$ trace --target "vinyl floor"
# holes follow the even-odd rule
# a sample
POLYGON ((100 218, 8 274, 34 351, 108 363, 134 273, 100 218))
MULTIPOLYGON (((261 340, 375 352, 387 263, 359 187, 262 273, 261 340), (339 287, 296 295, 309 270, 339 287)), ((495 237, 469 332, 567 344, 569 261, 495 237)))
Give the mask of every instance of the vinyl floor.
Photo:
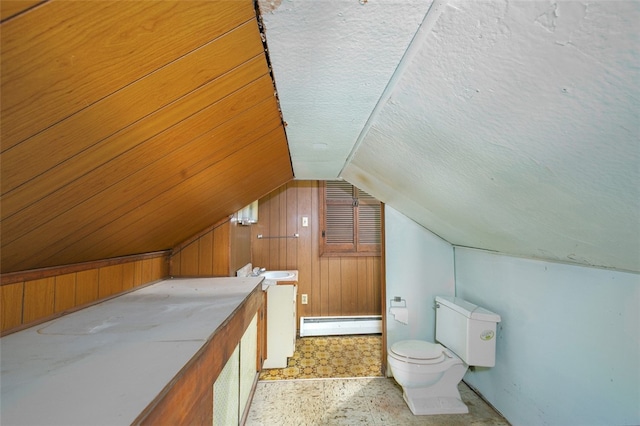
POLYGON ((381 377, 381 335, 360 335, 352 336, 307 337, 297 339, 295 353, 289 360, 287 367, 282 369, 266 369, 261 373, 245 424, 249 426, 348 425, 399 425, 487 426, 510 425, 507 421, 463 382, 459 386, 462 399, 470 409, 468 414, 416 416, 411 413, 402 396, 402 389, 393 378, 381 377))
POLYGON ((261 373, 259 380, 281 380, 349 377, 370 377, 381 376, 381 351, 382 339, 381 335, 359 335, 355 336, 330 336, 297 338, 295 351, 293 356, 289 358, 287 367, 280 369, 264 369, 261 373))

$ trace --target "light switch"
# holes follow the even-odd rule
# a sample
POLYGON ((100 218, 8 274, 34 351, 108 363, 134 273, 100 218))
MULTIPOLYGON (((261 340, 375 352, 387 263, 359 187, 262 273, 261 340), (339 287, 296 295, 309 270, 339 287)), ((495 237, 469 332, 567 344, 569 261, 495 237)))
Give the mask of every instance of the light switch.
POLYGON ((308 218, 307 216, 303 216, 302 219, 302 227, 308 227, 309 225, 308 218))
POLYGON ((301 297, 301 304, 308 304, 308 295, 306 294, 302 294, 301 297))

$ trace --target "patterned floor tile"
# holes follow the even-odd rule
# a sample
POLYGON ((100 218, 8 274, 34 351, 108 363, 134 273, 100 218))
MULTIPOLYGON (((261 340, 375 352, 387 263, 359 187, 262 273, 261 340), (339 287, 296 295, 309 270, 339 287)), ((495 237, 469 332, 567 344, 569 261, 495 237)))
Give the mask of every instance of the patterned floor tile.
POLYGON ((280 369, 265 369, 261 372, 260 380, 284 380, 347 377, 370 377, 381 376, 381 349, 382 341, 380 335, 359 335, 357 336, 326 336, 297 338, 296 343, 296 349, 294 355, 288 359, 288 367, 280 369))

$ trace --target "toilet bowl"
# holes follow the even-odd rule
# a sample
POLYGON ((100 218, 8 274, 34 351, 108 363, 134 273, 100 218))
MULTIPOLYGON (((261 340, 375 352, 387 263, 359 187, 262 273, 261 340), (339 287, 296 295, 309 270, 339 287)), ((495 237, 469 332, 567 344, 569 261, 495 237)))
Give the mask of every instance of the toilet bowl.
POLYGON ((493 367, 495 363, 495 341, 496 323, 500 321, 500 316, 462 299, 454 297, 436 297, 436 340, 440 343, 434 343, 421 340, 405 340, 394 343, 389 349, 387 359, 391 373, 395 379, 403 388, 403 398, 414 415, 459 414, 468 413, 468 408, 461 399, 458 386, 470 365, 486 367, 493 367))
POLYGON ((452 352, 439 344, 417 340, 408 340, 398 342, 392 345, 388 353, 388 362, 394 378, 403 387, 403 397, 413 414, 418 415, 441 414, 459 414, 468 413, 468 409, 461 399, 457 386, 462 379, 468 366, 452 352))

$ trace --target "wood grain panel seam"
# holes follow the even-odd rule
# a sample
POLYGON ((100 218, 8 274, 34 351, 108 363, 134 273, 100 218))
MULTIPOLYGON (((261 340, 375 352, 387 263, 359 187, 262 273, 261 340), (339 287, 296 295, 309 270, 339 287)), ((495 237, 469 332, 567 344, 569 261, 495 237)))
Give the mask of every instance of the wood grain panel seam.
POLYGON ((3 24, 24 14, 44 4, 48 0, 40 0, 22 10, 14 12, 13 14, 2 18, 0 21, 0 24, 3 24))
MULTIPOLYGON (((153 188, 159 193, 152 196, 150 190, 145 193, 147 199, 136 206, 121 204, 109 212, 113 218, 104 217, 108 214, 104 213, 100 219, 105 223, 97 227, 89 228, 87 235, 78 231, 75 232, 73 244, 77 244, 81 240, 86 240, 89 235, 101 232, 113 223, 122 220, 133 212, 143 210, 153 203, 162 203, 163 208, 173 203, 166 199, 177 194, 184 197, 186 193, 178 191, 178 188, 189 185, 194 186, 188 190, 192 192, 197 190, 192 182, 196 182, 199 187, 205 184, 204 177, 207 169, 211 169, 215 165, 235 156, 240 152, 244 152, 251 147, 265 135, 281 129, 281 123, 266 123, 272 125, 261 129, 259 135, 252 135, 248 141, 243 141, 244 146, 236 147, 234 151, 217 153, 198 162, 198 168, 191 172, 191 176, 187 179, 183 179, 175 184, 169 190, 157 191, 158 184, 153 188), (118 216, 114 216, 114 210, 118 216)), ((231 120, 227 120, 223 125, 218 127, 214 131, 231 131, 229 126, 236 125, 236 120, 242 116, 242 120, 248 120, 249 114, 254 114, 262 108, 268 108, 273 99, 267 98, 246 110, 231 120)), ((43 247, 41 251, 36 254, 43 258, 42 253, 52 252, 52 254, 40 261, 46 261, 57 256, 61 252, 67 250, 69 246, 58 249, 55 245, 60 242, 57 238, 51 245, 43 247), (51 247, 56 247, 57 251, 53 252, 51 247)), ((164 180, 177 179, 175 174, 164 180)), ((19 241, 23 245, 25 237, 21 237, 19 241)), ((48 222, 49 225, 53 220, 63 220, 58 217, 48 222)), ((70 209, 65 216, 71 216, 70 209)), ((80 228, 84 231, 89 227, 80 228)), ((144 219, 137 219, 138 223, 144 219)), ((32 235, 32 231, 25 235, 32 235)), ((69 217, 64 220, 71 220, 69 217)), ((267 117, 267 119, 276 117, 267 117)))
POLYGON ((185 248, 195 241, 213 230, 218 227, 231 220, 231 216, 221 219, 221 220, 199 232, 173 248, 170 252, 172 256, 176 255, 182 251, 185 248))
MULTIPOLYGON (((20 323, 19 327, 25 323, 25 301, 26 285, 26 281, 22 280, 21 287, 22 287, 21 302, 20 323)), ((2 336, 5 331, 3 330, 1 331, 0 332, 0 336, 2 336)))
MULTIPOLYGON (((23 182, 19 185, 3 193, 3 197, 8 196, 13 196, 26 184, 32 185, 32 181, 36 181, 64 166, 68 162, 93 151, 102 149, 115 137, 125 131, 129 131, 149 119, 153 119, 175 107, 180 105, 195 93, 216 81, 242 68, 261 55, 257 55, 242 63, 206 82, 162 106, 149 112, 111 134, 105 136, 65 159, 23 182)), ((183 117, 151 135, 147 135, 146 139, 113 157, 82 171, 82 174, 67 182, 64 182, 55 189, 47 193, 40 193, 38 198, 24 203, 1 219, 7 220, 27 209, 43 201, 56 196, 58 192, 63 190, 80 179, 98 172, 102 168, 107 167, 110 162, 118 161, 121 157, 160 137, 164 133, 173 131, 176 127, 193 118, 208 108, 213 108, 218 104, 233 97, 252 84, 265 77, 265 73, 246 81, 240 86, 211 103, 183 117)), ((115 185, 131 176, 123 176, 111 185, 115 185)), ((225 124, 229 120, 218 123, 212 130, 225 124)), ((61 214, 75 206, 69 206, 61 214)), ((20 238, 24 234, 19 234, 14 239, 20 238)), ((75 203, 79 205, 87 199, 75 203)), ((101 190, 106 191, 110 187, 106 187, 101 190)), ((263 100, 268 100, 267 96, 263 100)))
MULTIPOLYGON (((138 7, 116 8, 111 9, 112 13, 105 17, 103 11, 92 5, 81 5, 85 2, 71 2, 77 7, 69 9, 77 14, 71 17, 65 16, 51 23, 50 31, 57 31, 58 38, 63 40, 68 46, 70 40, 77 39, 74 31, 85 30, 93 31, 91 36, 84 34, 89 41, 93 41, 99 37, 106 38, 103 47, 110 47, 112 50, 98 49, 97 53, 105 50, 112 55, 120 55, 113 58, 101 67, 96 64, 96 59, 105 61, 105 53, 95 55, 94 61, 88 63, 93 69, 76 70, 71 76, 82 77, 75 84, 82 86, 98 86, 92 90, 96 95, 91 99, 86 99, 87 89, 81 90, 72 90, 61 94, 56 92, 57 86, 48 85, 48 95, 45 100, 40 102, 39 109, 32 113, 30 120, 36 122, 35 129, 42 129, 52 122, 57 122, 59 118, 65 116, 64 108, 52 113, 47 107, 52 101, 51 93, 56 93, 57 97, 64 95, 58 104, 69 104, 68 110, 89 102, 111 92, 114 87, 120 87, 148 72, 157 69, 177 54, 187 49, 191 50, 196 45, 201 45, 212 37, 201 32, 194 35, 192 28, 197 25, 203 29, 210 25, 211 19, 195 15, 196 11, 210 13, 215 11, 220 16, 213 16, 220 27, 220 32, 225 32, 255 18, 254 13, 242 10, 243 6, 238 8, 225 6, 237 2, 186 2, 197 6, 177 6, 182 2, 169 2, 165 4, 158 2, 151 6, 146 5, 138 7), (145 48, 153 54, 151 60, 143 59, 142 55, 135 55, 125 58, 129 61, 125 63, 123 58, 131 46, 121 43, 108 43, 111 38, 116 38, 119 34, 113 34, 105 30, 109 24, 109 18, 119 18, 127 18, 125 23, 121 22, 118 29, 120 32, 131 31, 136 25, 140 25, 140 30, 148 31, 157 31, 154 40, 147 40, 145 48), (167 16, 177 15, 178 28, 171 28, 167 26, 170 21, 167 16), (172 40, 172 45, 168 46, 159 44, 159 40, 172 40), (197 18, 197 22, 180 22, 180 18, 193 20, 197 18), (151 23, 158 24, 151 29, 142 27, 151 23), (176 48, 176 44, 180 47, 175 54, 168 47, 176 48), (187 35, 183 40, 176 38, 176 34, 187 35), (103 19, 95 22, 90 21, 97 16, 103 19), (214 4, 205 8, 205 4, 214 4), (239 12, 243 12, 241 16, 237 16, 239 12), (109 73, 117 75, 109 77, 109 73), (48 119, 42 117, 46 115, 48 119)), ((7 106, 11 111, 13 115, 21 114, 25 108, 26 100, 31 96, 33 91, 41 91, 41 87, 35 86, 21 95, 14 103, 7 106)), ((24 135, 28 130, 18 126, 7 131, 17 139, 24 139, 24 135)), ((63 49, 47 49, 47 54, 66 53, 75 45, 63 49)), ((29 19, 23 25, 33 24, 33 19, 42 18, 44 13, 35 15, 28 14, 29 19)), ((21 31, 28 36, 34 36, 17 24, 12 28, 14 32, 21 31)), ((51 19, 55 18, 58 9, 52 7, 51 19)), ((77 42, 81 47, 90 48, 85 42, 77 42)), ((49 5, 58 5, 66 2, 48 2, 49 5)), ((44 32, 44 27, 32 31, 44 32)), ((6 82, 4 76, 9 73, 3 73, 3 86, 6 82)), ((45 56, 40 59, 48 60, 50 56, 45 56)), ((46 81, 39 85, 45 87, 46 81)))

